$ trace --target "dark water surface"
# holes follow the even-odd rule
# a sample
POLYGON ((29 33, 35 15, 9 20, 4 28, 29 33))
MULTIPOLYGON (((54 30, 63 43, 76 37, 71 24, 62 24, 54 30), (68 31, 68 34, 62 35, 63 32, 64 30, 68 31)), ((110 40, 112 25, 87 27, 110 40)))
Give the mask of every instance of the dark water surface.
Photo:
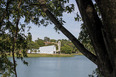
POLYGON ((83 56, 76 56, 74 57, 48 57, 32 58, 25 58, 25 59, 29 64, 28 66, 24 65, 21 60, 18 59, 17 62, 18 64, 17 69, 18 77, 88 77, 89 74, 93 74, 92 73, 94 69, 95 71, 96 65, 94 64, 89 60, 85 57, 83 56))

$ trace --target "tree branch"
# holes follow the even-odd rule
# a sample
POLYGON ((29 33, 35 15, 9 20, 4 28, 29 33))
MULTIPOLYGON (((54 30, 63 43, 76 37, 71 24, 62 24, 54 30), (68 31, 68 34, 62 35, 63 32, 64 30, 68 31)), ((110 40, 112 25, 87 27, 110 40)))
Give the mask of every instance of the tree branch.
POLYGON ((15 44, 17 39, 18 31, 18 27, 20 19, 19 11, 21 4, 22 0, 19 0, 18 6, 17 7, 18 13, 16 23, 16 32, 13 38, 13 47, 12 52, 14 65, 15 76, 17 77, 16 64, 14 52, 15 44))

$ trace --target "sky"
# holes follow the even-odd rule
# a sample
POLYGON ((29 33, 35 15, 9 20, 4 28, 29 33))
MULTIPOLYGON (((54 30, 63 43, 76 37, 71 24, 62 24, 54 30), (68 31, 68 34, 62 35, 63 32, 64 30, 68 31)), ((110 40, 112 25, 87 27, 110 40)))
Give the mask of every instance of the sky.
MULTIPOLYGON (((62 39, 68 39, 63 33, 59 31, 60 33, 59 35, 57 31, 56 33, 56 30, 54 28, 54 24, 51 25, 51 24, 46 27, 42 26, 38 27, 38 26, 31 23, 27 25, 31 25, 30 33, 32 34, 32 39, 33 41, 37 39, 37 38, 44 39, 44 37, 49 37, 51 39, 57 39, 55 40, 62 39)), ((75 0, 70 0, 70 3, 74 3, 75 7, 76 7, 74 12, 70 13, 72 14, 63 13, 63 18, 65 22, 66 22, 63 26, 68 30, 76 37, 80 36, 79 35, 80 30, 80 26, 82 22, 75 21, 74 18, 75 16, 76 18, 76 14, 78 10, 75 0)))

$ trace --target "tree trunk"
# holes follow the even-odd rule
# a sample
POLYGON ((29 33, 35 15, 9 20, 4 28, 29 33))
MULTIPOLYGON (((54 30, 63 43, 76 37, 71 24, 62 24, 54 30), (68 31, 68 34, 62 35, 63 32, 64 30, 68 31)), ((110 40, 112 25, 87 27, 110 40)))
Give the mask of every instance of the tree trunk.
POLYGON ((116 77, 116 0, 96 0, 96 2, 100 10, 102 16, 103 24, 103 33, 106 47, 107 47, 108 54, 112 63, 113 69, 113 76, 111 77, 116 77))
POLYGON ((14 53, 15 49, 15 45, 16 39, 13 35, 12 39, 13 38, 12 42, 13 40, 12 52, 12 54, 13 58, 12 56, 13 60, 13 64, 14 68, 13 67, 14 71, 15 77, 17 77, 16 64, 15 55, 15 51, 14 53))
POLYGON ((95 52, 99 62, 98 61, 98 65, 97 63, 99 69, 103 76, 104 75, 105 77, 109 77, 112 72, 113 67, 111 66, 111 62, 110 58, 108 54, 108 52, 106 48, 104 40, 104 36, 102 34, 102 25, 103 27, 102 23, 97 15, 97 13, 94 8, 93 4, 91 0, 76 0, 78 6, 83 20, 86 25, 87 28, 90 36, 90 38, 92 42, 95 52), (106 75, 107 74, 109 75, 106 75))

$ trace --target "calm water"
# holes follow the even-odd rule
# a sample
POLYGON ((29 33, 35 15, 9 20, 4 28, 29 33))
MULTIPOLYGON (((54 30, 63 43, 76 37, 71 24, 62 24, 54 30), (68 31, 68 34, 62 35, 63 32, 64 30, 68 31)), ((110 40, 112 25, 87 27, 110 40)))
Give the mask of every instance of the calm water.
POLYGON ((28 61, 29 65, 27 66, 23 64, 21 60, 17 60, 18 65, 17 67, 18 77, 88 77, 89 74, 92 74, 92 71, 95 70, 96 66, 95 64, 94 64, 89 60, 85 57, 83 56, 76 56, 74 57, 49 57, 33 58, 25 58, 26 61, 28 61))

